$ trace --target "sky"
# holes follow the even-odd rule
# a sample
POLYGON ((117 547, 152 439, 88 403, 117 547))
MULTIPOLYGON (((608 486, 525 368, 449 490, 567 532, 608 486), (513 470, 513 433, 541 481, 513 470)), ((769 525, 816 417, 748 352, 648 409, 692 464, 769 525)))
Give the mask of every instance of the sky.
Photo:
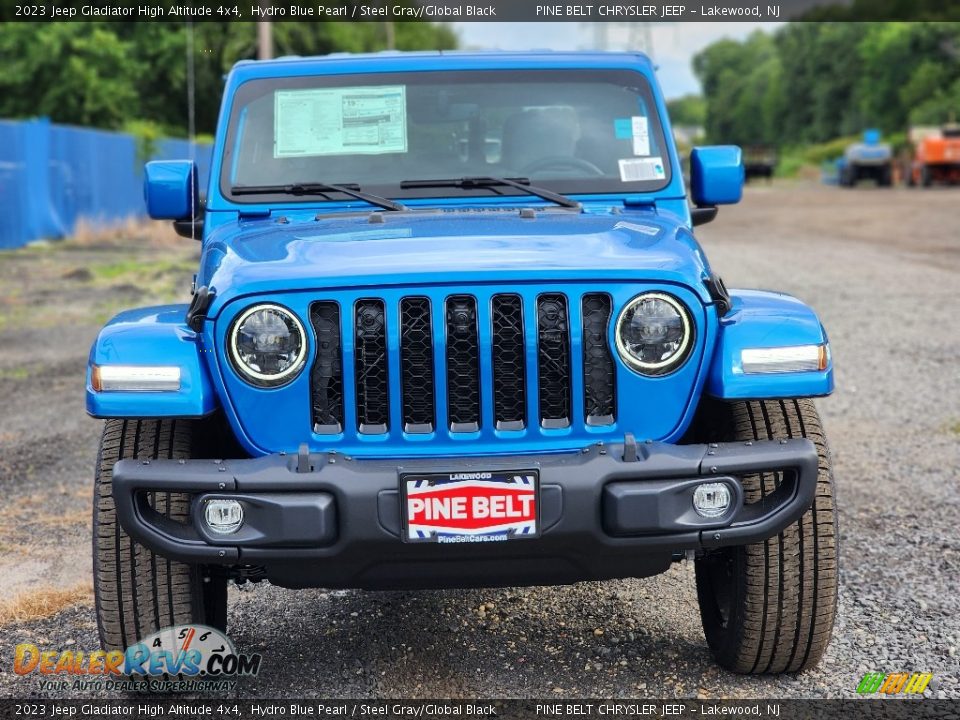
MULTIPOLYGON (((758 28, 770 32, 782 23, 721 22, 685 23, 648 23, 653 58, 659 67, 658 75, 665 94, 668 99, 700 91, 699 84, 692 71, 691 60, 696 53, 720 38, 742 39, 758 28)), ((572 50, 593 49, 596 43, 593 27, 589 23, 561 22, 535 23, 503 23, 464 22, 453 23, 463 49, 527 50, 532 49, 572 50)), ((611 49, 622 50, 628 49, 629 29, 623 24, 607 30, 611 49)), ((635 29, 634 33, 642 37, 643 33, 635 29)))

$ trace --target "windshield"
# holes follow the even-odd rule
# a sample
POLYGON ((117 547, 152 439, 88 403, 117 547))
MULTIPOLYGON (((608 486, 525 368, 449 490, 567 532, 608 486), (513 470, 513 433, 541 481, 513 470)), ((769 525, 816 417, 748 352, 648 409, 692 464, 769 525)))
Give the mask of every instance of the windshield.
POLYGON ((429 188, 412 181, 489 177, 516 178, 559 193, 631 193, 658 190, 670 181, 670 162, 649 85, 642 74, 626 70, 558 70, 423 72, 277 78, 248 81, 238 88, 232 106, 220 179, 223 195, 236 202, 317 202, 327 198, 261 194, 254 197, 234 190, 247 186, 329 183, 347 185, 390 198, 525 195, 509 185, 454 185, 429 188))

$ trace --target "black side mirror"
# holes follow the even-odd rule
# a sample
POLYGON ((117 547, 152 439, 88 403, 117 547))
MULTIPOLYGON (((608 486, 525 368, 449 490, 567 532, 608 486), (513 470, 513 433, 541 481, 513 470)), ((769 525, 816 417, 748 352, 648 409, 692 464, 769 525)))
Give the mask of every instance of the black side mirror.
POLYGON ((176 233, 180 236, 202 241, 203 234, 205 210, 205 197, 200 197, 196 208, 196 212, 193 218, 174 220, 172 224, 176 233))
POLYGON ((694 227, 708 223, 714 220, 717 216, 719 207, 715 206, 708 206, 704 207, 695 207, 690 209, 692 224, 694 227))

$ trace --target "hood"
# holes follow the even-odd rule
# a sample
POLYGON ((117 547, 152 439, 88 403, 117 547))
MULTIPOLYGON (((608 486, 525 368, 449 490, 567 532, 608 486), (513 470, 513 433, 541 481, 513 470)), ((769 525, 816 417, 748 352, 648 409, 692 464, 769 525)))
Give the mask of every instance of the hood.
POLYGON ((242 296, 289 290, 487 282, 615 280, 637 281, 647 279, 690 286, 707 302, 711 301, 701 282, 709 270, 704 255, 688 229, 671 216, 649 211, 595 214, 589 213, 541 212, 530 218, 521 217, 518 211, 460 211, 412 212, 355 215, 316 219, 312 216, 262 219, 229 224, 216 229, 207 241, 198 282, 214 289, 217 295, 209 314, 214 317, 225 303, 242 296))

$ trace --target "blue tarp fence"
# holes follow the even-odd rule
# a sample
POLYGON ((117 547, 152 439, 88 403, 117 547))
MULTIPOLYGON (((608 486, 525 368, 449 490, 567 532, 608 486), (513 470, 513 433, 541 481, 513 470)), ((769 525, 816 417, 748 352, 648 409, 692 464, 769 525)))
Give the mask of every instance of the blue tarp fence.
MULTIPOLYGON (((0 121, 0 249, 18 247, 35 240, 69 236, 81 218, 93 223, 106 225, 132 217, 146 216, 143 194, 143 158, 138 156, 137 141, 129 134, 51 124, 46 118, 25 121, 0 121)), ((190 159, 192 145, 186 140, 163 139, 156 143, 156 151, 151 159, 190 159)), ((209 174, 211 147, 205 144, 193 144, 193 155, 199 167, 201 188, 205 187, 209 174)))

